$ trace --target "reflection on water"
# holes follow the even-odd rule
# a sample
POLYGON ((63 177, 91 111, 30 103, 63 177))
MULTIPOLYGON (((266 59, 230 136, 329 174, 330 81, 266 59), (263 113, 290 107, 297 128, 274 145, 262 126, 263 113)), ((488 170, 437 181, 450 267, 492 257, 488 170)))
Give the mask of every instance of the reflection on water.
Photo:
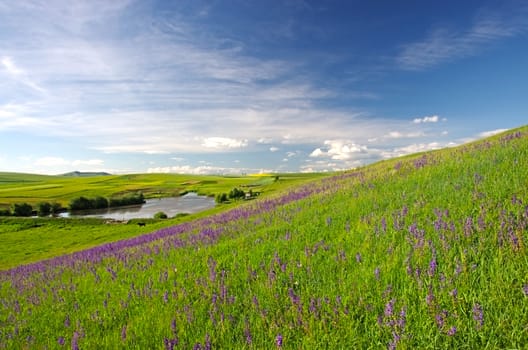
POLYGON ((60 215, 64 217, 96 217, 117 220, 126 220, 138 218, 152 218, 156 213, 161 211, 171 217, 181 213, 194 213, 208 209, 215 206, 215 201, 213 197, 200 196, 195 193, 191 192, 181 197, 172 197, 156 199, 148 199, 145 204, 141 205, 106 209, 85 211, 73 214, 65 213, 60 215))

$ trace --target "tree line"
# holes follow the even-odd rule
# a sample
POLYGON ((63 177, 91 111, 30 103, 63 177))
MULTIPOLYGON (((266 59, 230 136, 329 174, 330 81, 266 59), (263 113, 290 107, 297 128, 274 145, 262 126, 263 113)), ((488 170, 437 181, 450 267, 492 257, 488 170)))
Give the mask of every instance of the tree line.
POLYGON ((53 203, 47 202, 41 202, 36 205, 35 209, 31 204, 25 203, 17 203, 13 204, 11 208, 0 209, 0 216, 10 216, 29 217, 35 214, 42 217, 47 216, 54 215, 58 214, 64 210, 60 203, 54 202, 53 203))
POLYGON ((97 196, 93 198, 82 197, 75 198, 70 201, 69 206, 69 211, 75 211, 95 209, 105 209, 111 207, 115 207, 133 205, 141 204, 145 203, 145 199, 142 192, 136 192, 138 193, 129 194, 121 197, 117 197, 108 199, 101 196, 97 196))
MULTIPOLYGON (((108 199, 101 196, 97 196, 93 198, 89 198, 82 196, 75 198, 70 201, 67 209, 70 211, 75 211, 95 209, 107 209, 105 208, 142 204, 146 202, 143 193, 138 192, 120 197, 116 197, 108 199)), ((0 209, 0 216, 10 216, 29 217, 35 215, 44 217, 45 216, 56 215, 65 210, 60 203, 54 202, 39 202, 34 209, 31 204, 23 202, 25 203, 15 203, 10 207, 12 208, 0 209)))

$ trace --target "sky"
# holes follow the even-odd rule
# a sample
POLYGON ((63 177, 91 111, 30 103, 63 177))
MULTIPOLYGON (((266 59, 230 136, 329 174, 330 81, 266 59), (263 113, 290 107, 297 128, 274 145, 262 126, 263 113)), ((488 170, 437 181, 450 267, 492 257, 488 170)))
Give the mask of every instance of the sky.
POLYGON ((167 172, 201 174, 250 174, 255 173, 332 171, 350 169, 384 159, 422 151, 454 146, 528 123, 528 3, 524 1, 437 1, 209 0, 154 1, 148 0, 33 0, 0 0, 0 171, 58 174, 76 170, 121 173, 167 172))

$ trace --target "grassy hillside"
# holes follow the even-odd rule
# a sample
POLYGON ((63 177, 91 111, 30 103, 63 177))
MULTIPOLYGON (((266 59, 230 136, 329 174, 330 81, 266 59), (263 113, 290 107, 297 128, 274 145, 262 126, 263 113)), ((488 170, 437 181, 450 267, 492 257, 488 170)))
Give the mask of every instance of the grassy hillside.
POLYGON ((96 348, 127 349, 220 348, 260 349, 267 348, 302 349, 357 348, 442 349, 524 348, 528 342, 528 127, 461 147, 391 160, 315 182, 208 217, 48 261, 0 272, 0 348, 96 348))

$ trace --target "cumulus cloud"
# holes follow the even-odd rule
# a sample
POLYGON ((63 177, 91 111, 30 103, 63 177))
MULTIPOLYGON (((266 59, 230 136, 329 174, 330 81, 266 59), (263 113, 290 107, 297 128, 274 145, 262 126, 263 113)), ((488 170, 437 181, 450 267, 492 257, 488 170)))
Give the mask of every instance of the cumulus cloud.
POLYGON ((277 147, 273 146, 269 148, 270 152, 276 152, 280 149, 277 147))
POLYGON ((312 157, 320 157, 325 155, 327 154, 320 149, 321 148, 315 148, 317 149, 313 150, 309 156, 312 157))
POLYGON ((210 137, 204 139, 202 145, 207 148, 220 149, 225 149, 242 148, 248 145, 248 139, 236 139, 221 137, 210 137))
POLYGON ((328 140, 324 142, 328 149, 326 153, 328 156, 335 160, 347 160, 353 157, 355 154, 367 152, 367 146, 359 145, 353 142, 342 140, 328 140))
POLYGON ((437 115, 433 115, 431 116, 427 116, 420 118, 415 118, 412 122, 418 124, 423 123, 436 123, 439 121, 439 117, 437 115))

